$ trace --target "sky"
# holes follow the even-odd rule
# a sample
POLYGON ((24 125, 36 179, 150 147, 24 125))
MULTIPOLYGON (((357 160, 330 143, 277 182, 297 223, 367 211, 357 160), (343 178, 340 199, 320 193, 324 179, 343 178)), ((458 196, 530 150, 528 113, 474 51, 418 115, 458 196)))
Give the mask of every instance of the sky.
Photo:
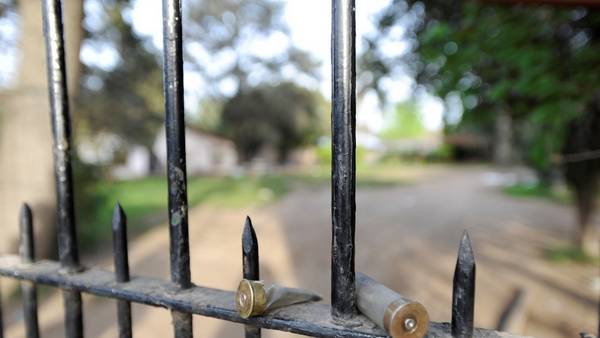
MULTIPOLYGON (((289 27, 292 43, 297 47, 308 52, 321 62, 319 89, 324 97, 331 98, 330 32, 331 34, 331 2, 324 0, 286 0, 284 18, 289 27)), ((133 10, 129 13, 136 33, 150 37, 157 50, 162 49, 162 1, 135 0, 133 10)), ((357 56, 364 49, 362 37, 375 32, 373 21, 377 14, 391 2, 391 0, 358 0, 356 2, 357 56)), ((374 93, 368 93, 358 101, 357 114, 357 124, 374 132, 380 131, 385 125, 385 117, 374 93)), ((418 101, 426 127, 430 130, 439 130, 442 124, 443 104, 441 99, 428 95, 420 95, 418 101)), ((388 96, 392 108, 394 102, 400 102, 410 98, 414 87, 414 80, 408 75, 386 80, 386 87, 389 91, 388 96)), ((84 45, 81 51, 81 58, 87 63, 103 64, 109 68, 117 62, 118 58, 115 51, 108 48, 99 49, 84 45)), ((201 99, 204 85, 200 76, 193 73, 185 73, 185 80, 187 108, 200 105, 194 104, 201 99)), ((250 47, 257 53, 275 54, 280 46, 276 38, 250 47)), ((17 61, 14 51, 2 50, 0 54, 0 63, 14 65, 17 61)), ((86 1, 86 13, 99 13, 102 9, 96 1, 86 1)), ((13 32, 8 36, 17 36, 14 24, 0 22, 0 30, 13 32)), ((0 85, 6 85, 14 74, 6 71, 0 74, 0 85)), ((405 46, 402 42, 385 47, 397 51, 405 46)), ((87 15, 85 24, 94 25, 94 15, 87 15)), ((4 69, 17 69, 13 67, 4 67, 4 69)))
MULTIPOLYGON (((295 46, 310 53, 321 62, 320 75, 321 79, 320 90, 324 97, 331 97, 330 33, 331 29, 331 8, 330 1, 320 0, 287 0, 285 10, 285 20, 289 26, 292 42, 295 46)), ((162 32, 161 1, 136 0, 131 16, 135 30, 139 33, 149 36, 157 47, 161 49, 162 39, 162 32)), ((357 54, 363 50, 362 36, 376 31, 372 21, 378 13, 389 4, 392 0, 358 0, 356 4, 357 54)), ((357 111, 357 124, 376 132, 384 127, 385 119, 375 95, 371 93, 366 95, 358 104, 357 111)), ((431 130, 439 130, 441 126, 443 107, 440 99, 425 95, 419 102, 423 115, 425 126, 431 130)), ((395 102, 403 101, 410 98, 414 81, 409 75, 388 81, 388 88, 394 88, 390 93, 390 101, 395 102)), ((192 74, 186 74, 185 83, 189 93, 201 92, 201 80, 192 74)), ((276 42, 259 46, 261 51, 268 54, 268 48, 277 48, 276 42)), ((192 94, 187 93, 186 100, 190 101, 199 99, 192 94)))

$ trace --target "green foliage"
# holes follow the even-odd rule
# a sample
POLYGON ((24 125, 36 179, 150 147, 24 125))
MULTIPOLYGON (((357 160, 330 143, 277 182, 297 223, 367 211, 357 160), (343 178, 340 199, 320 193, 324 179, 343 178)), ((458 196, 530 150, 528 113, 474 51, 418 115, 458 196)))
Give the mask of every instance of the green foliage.
POLYGON ((414 102, 408 101, 407 102, 399 103, 391 114, 385 128, 381 133, 381 137, 385 139, 393 139, 414 138, 422 136, 427 132, 423 124, 422 117, 414 102))
POLYGON ((493 130, 494 117, 500 112, 508 113, 519 127, 517 131, 526 161, 539 171, 549 171, 551 155, 559 152, 564 142, 564 132, 569 122, 582 114, 594 93, 599 91, 597 77, 600 72, 600 12, 573 7, 523 6, 494 5, 489 3, 473 1, 451 2, 440 0, 427 1, 425 5, 417 0, 395 0, 381 14, 378 22, 380 35, 369 38, 369 44, 375 48, 366 52, 362 64, 374 74, 376 82, 395 73, 399 68, 408 65, 420 85, 442 98, 455 95, 461 98, 465 110, 460 127, 487 133, 493 130), (413 38, 415 48, 407 54, 390 56, 376 50, 389 36, 394 27, 408 24, 406 37, 413 38))
POLYGON ((221 101, 209 98, 207 98, 201 101, 199 114, 191 116, 185 121, 189 124, 194 125, 200 129, 216 133, 219 133, 223 104, 221 101))
POLYGON ((447 144, 443 144, 436 148, 434 152, 428 155, 427 158, 428 161, 437 162, 445 162, 451 160, 453 155, 453 150, 451 146, 447 144))
POLYGON ((566 191, 560 191, 552 188, 547 185, 541 184, 517 184, 503 188, 504 193, 510 196, 522 198, 541 198, 546 199, 557 202, 566 204, 572 202, 570 194, 566 191))
POLYGON ((91 134, 106 133, 117 135, 126 144, 137 144, 150 147, 162 123, 164 107, 162 89, 162 75, 160 62, 155 53, 146 47, 145 40, 135 34, 130 22, 126 20, 123 14, 127 6, 127 1, 119 1, 106 5, 106 15, 103 27, 93 32, 89 32, 88 43, 112 45, 120 58, 114 68, 107 69, 97 66, 85 66, 78 100, 79 128, 91 134))
POLYGON ((279 160, 284 162, 290 150, 299 146, 314 143, 320 132, 320 125, 323 105, 319 103, 322 99, 318 93, 298 86, 292 83, 283 83, 276 85, 265 85, 240 92, 224 104, 221 121, 221 131, 234 142, 242 160, 247 161, 251 159, 268 146, 275 151, 279 160))
POLYGON ((276 83, 289 78, 283 74, 293 69, 297 75, 309 79, 315 79, 319 62, 315 61, 311 55, 293 46, 288 28, 284 18, 284 2, 277 0, 204 0, 187 2, 186 16, 184 28, 185 40, 189 51, 186 55, 188 64, 194 67, 208 85, 207 90, 209 96, 220 97, 231 95, 222 91, 220 84, 235 82, 236 91, 246 90, 261 83, 276 83), (257 53, 255 48, 247 48, 256 46, 258 42, 270 43, 269 38, 277 37, 277 51, 272 53, 257 53), (286 43, 280 44, 283 38, 286 43))
POLYGON ((322 166, 324 166, 331 167, 332 155, 332 148, 330 143, 326 143, 328 144, 319 144, 316 148, 317 159, 317 163, 322 166))

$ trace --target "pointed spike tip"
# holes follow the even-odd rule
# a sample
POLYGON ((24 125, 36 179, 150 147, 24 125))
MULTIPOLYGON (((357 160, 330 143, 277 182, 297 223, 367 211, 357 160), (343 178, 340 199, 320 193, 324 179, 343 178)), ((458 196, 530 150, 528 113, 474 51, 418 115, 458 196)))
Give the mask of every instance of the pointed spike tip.
POLYGON ((126 220, 126 216, 119 202, 118 201, 115 205, 113 212, 112 226, 116 229, 122 225, 126 220))
POLYGON ((469 337, 473 337, 474 308, 475 294, 475 281, 476 267, 471 242, 467 231, 465 231, 461 239, 453 280, 452 314, 451 325, 452 336, 458 338, 469 337))
POLYGON ((256 234, 251 220, 249 216, 246 216, 242 237, 242 243, 243 251, 247 253, 253 250, 253 247, 257 247, 258 245, 256 234))
POLYGON ((459 249, 458 256, 458 260, 465 263, 475 264, 474 255, 472 245, 469 234, 467 230, 465 230, 461 239, 459 249))
POLYGON ((27 219, 31 219, 32 215, 32 212, 30 206, 27 204, 29 203, 24 202, 21 207, 20 211, 21 219, 24 220, 27 218, 27 219))

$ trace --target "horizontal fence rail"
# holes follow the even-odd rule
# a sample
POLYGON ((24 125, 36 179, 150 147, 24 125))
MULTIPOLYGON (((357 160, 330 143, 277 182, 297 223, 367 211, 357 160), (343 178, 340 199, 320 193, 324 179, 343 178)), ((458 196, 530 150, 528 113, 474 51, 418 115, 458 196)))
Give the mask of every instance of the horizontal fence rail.
MULTIPOLYGON (((329 305, 320 303, 308 303, 289 306, 275 310, 264 316, 245 319, 237 315, 234 302, 235 292, 197 286, 182 291, 171 282, 152 278, 132 276, 129 283, 118 283, 113 272, 91 267, 79 273, 69 274, 62 273, 60 264, 52 261, 39 261, 35 263, 23 263, 18 256, 8 255, 0 258, 0 275, 30 281, 41 284, 63 288, 67 288, 100 296, 171 309, 175 311, 191 313, 264 328, 290 332, 315 337, 387 337, 386 333, 362 315, 357 315, 354 319, 354 326, 348 327, 336 324, 332 319, 329 305)), ((451 337, 449 324, 432 322, 427 336, 432 338, 451 337)), ((516 338, 520 336, 488 330, 474 329, 474 337, 487 338, 516 338)))

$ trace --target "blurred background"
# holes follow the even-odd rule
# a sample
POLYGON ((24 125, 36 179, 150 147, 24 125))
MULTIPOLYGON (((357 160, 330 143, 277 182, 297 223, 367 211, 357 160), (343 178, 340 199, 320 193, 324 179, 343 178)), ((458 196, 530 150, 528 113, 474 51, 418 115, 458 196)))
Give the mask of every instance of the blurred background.
MULTIPOLYGON (((357 269, 426 306, 433 321, 450 320, 451 285, 457 248, 463 229, 470 232, 477 262, 476 325, 539 337, 576 337, 580 331, 596 332, 600 289, 600 217, 594 211, 599 199, 600 165, 600 15, 597 7, 508 4, 474 1, 357 0, 357 269)), ((317 0, 184 0, 185 97, 192 270, 194 283, 233 290, 241 277, 240 235, 246 214, 252 217, 260 243, 261 273, 265 281, 314 289, 329 298, 331 131, 330 2, 317 0)), ((78 236, 85 263, 111 267, 110 220, 114 204, 119 200, 129 217, 131 273, 164 278, 168 275, 167 187, 162 76, 162 22, 160 1, 124 0, 67 0, 64 9, 69 91, 73 123, 78 236)), ((34 208, 38 257, 55 257, 55 200, 48 101, 40 2, 25 0, 0 0, 0 251, 16 253, 18 209, 25 200, 34 208)), ((115 337, 114 302, 85 295, 85 329, 89 337, 115 337)), ((163 337, 172 334, 167 310, 134 306, 134 334, 139 337, 163 337)), ((41 323, 45 337, 63 337, 61 299, 52 288, 42 289, 41 323)), ((241 325, 194 317, 197 337, 243 337, 241 325)), ((21 312, 15 307, 5 315, 11 337, 23 336, 21 312)), ((5 279, 6 303, 18 304, 20 296, 5 279)), ((267 337, 292 336, 281 332, 264 332, 267 337)))

